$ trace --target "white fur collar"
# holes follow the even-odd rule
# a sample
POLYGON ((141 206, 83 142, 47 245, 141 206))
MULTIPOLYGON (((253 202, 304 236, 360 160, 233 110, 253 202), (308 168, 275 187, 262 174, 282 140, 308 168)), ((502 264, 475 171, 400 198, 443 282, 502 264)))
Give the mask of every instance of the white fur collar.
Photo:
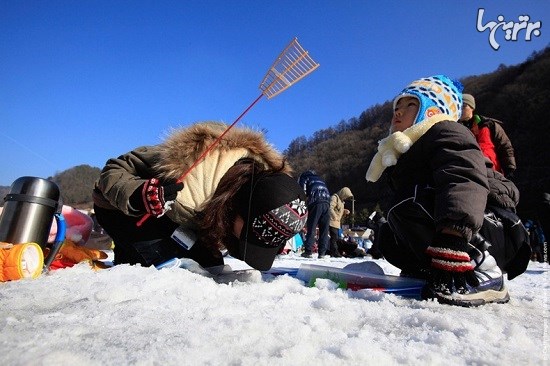
POLYGON ((395 165, 402 154, 409 150, 411 146, 435 124, 439 122, 453 119, 445 114, 438 114, 408 128, 402 132, 398 131, 379 141, 378 147, 378 151, 373 158, 366 174, 367 181, 376 182, 380 177, 385 169, 390 166, 395 165))

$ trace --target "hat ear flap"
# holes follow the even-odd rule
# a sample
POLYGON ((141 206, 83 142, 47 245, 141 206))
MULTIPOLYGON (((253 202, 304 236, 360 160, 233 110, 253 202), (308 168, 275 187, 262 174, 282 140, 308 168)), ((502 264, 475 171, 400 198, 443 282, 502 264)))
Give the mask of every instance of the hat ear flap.
POLYGON ((395 111, 397 104, 400 99, 405 97, 409 97, 417 99, 419 103, 419 108, 415 117, 414 120, 413 124, 415 124, 419 122, 425 118, 422 117, 425 111, 426 107, 425 108, 426 102, 424 98, 423 98, 421 94, 418 93, 414 90, 405 90, 394 99, 393 107, 394 111, 395 111))

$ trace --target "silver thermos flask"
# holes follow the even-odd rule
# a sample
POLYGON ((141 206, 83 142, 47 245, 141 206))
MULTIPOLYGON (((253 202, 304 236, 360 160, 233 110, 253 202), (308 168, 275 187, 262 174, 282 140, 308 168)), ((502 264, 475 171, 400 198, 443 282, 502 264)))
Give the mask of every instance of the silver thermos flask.
POLYGON ((59 205, 60 190, 54 182, 41 178, 25 176, 17 179, 13 182, 10 188, 10 192, 4 197, 4 205, 2 213, 0 217, 0 241, 16 244, 32 242, 37 243, 44 250, 47 244, 49 234, 55 214, 59 205))

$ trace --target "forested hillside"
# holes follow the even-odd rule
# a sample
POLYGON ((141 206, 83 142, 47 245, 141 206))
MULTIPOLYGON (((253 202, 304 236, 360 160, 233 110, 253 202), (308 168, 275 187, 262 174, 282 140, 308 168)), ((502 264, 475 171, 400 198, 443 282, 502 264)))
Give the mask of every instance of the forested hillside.
POLYGON ((99 178, 100 173, 100 169, 96 167, 92 167, 88 165, 80 165, 57 174, 47 179, 54 181, 59 186, 63 203, 71 205, 80 208, 92 208, 92 191, 94 186, 94 182, 99 178))
MULTIPOLYGON (((544 190, 548 192, 550 188, 550 154, 548 150, 548 142, 550 119, 550 47, 534 54, 521 64, 507 67, 502 65, 492 73, 467 77, 461 80, 465 87, 464 92, 473 94, 476 98, 476 113, 498 119, 504 122, 504 128, 511 140, 515 149, 518 168, 515 175, 514 180, 521 192, 521 201, 518 209, 523 217, 533 217, 540 194, 544 190)), ((359 117, 340 122, 334 127, 317 131, 310 139, 302 136, 293 140, 285 152, 286 156, 298 174, 307 169, 313 169, 325 178, 330 190, 334 192, 344 186, 350 187, 355 196, 356 213, 366 210, 355 221, 361 223, 366 212, 370 212, 378 205, 384 209, 387 202, 388 192, 383 181, 368 184, 365 179, 365 173, 376 150, 377 141, 386 136, 392 113, 391 100, 381 105, 376 105, 363 112, 359 117)), ((403 80, 404 85, 411 80, 403 80)))
MULTIPOLYGON (((92 191, 94 186, 94 182, 99 178, 100 169, 96 167, 92 167, 88 165, 80 165, 55 174, 53 177, 46 178, 56 183, 60 190, 62 203, 78 208, 84 208, 88 209, 92 207, 92 191)), ((4 204, 3 198, 9 193, 11 187, 0 187, 0 196, 3 200, 0 200, 0 207, 4 204)))

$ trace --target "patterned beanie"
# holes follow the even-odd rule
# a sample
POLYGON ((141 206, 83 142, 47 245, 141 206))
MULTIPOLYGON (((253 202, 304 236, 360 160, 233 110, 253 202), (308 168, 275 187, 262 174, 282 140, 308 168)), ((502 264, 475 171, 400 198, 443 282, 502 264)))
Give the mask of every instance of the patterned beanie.
POLYGON ((253 179, 242 187, 237 193, 237 213, 244 219, 244 225, 241 232, 238 253, 231 254, 244 261, 252 267, 259 270, 267 270, 271 267, 275 257, 287 241, 303 229, 307 219, 307 210, 305 200, 305 194, 298 184, 295 179, 283 173, 260 174, 253 174, 253 179))
POLYGON ((459 81, 453 80, 444 75, 437 75, 430 77, 422 78, 413 82, 399 93, 395 99, 393 104, 394 110, 399 100, 404 97, 414 97, 418 99, 420 103, 419 110, 414 123, 414 125, 434 115, 443 113, 447 115, 454 121, 458 121, 461 115, 462 110, 462 94, 463 86, 459 81))

